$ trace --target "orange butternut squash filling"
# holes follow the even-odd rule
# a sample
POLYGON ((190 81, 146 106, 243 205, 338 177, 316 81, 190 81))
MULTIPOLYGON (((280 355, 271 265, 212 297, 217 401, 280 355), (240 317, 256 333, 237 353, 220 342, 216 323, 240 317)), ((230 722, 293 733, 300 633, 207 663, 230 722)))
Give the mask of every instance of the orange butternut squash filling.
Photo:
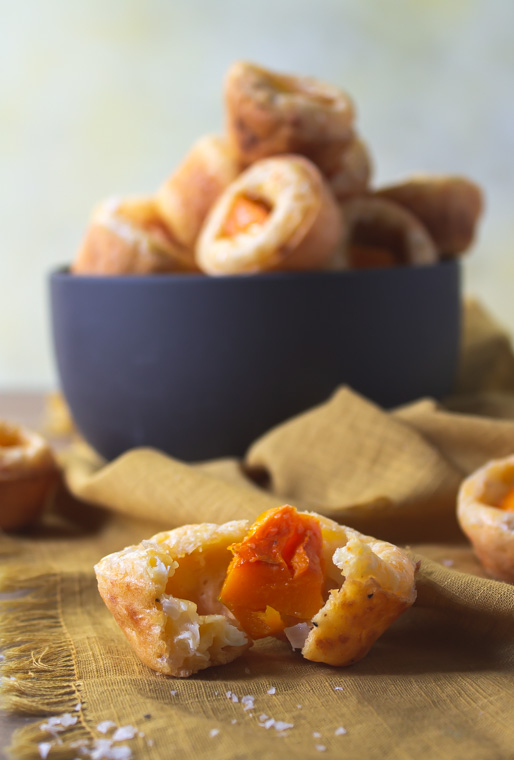
POLYGON ((267 204, 261 201, 252 199, 246 196, 238 196, 233 205, 228 216, 225 221, 223 229, 223 234, 228 238, 247 231, 251 227, 255 225, 261 226, 269 217, 271 209, 267 204))
POLYGON ((514 488, 511 488, 506 494, 503 498, 499 505, 499 508, 508 511, 514 512, 514 488))
POLYGON ((231 611, 250 638, 255 639, 281 634, 285 628, 311 619, 323 605, 324 574, 321 555, 322 544, 321 527, 316 517, 298 512, 293 506, 285 505, 265 512, 258 518, 243 541, 231 547, 233 555, 220 595, 220 601, 231 611))

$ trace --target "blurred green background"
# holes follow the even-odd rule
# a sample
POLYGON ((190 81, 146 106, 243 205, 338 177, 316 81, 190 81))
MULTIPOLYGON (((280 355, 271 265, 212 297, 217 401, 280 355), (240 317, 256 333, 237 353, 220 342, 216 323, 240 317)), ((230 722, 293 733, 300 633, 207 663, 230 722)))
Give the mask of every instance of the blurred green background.
POLYGON ((264 0, 255 3, 242 0, 0 0, 1 23, 0 68, 0 236, 0 388, 49 388, 56 384, 49 329, 46 277, 53 267, 72 260, 94 203, 109 195, 151 193, 178 163, 196 137, 223 129, 222 79, 229 64, 240 57, 286 72, 314 75, 348 90, 357 104, 359 128, 374 157, 376 186, 421 170, 466 174, 485 187, 487 206, 478 241, 465 262, 465 292, 478 296, 500 321, 514 333, 514 251, 514 213, 514 94, 514 3, 509 0, 264 0))

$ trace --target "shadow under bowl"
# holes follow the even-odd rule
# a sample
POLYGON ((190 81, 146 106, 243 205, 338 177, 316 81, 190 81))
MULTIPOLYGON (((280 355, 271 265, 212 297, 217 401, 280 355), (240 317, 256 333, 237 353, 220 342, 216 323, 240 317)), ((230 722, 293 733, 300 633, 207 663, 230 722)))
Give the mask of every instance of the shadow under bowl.
POLYGON ((282 421, 326 400, 337 386, 344 384, 386 408, 427 396, 439 398, 451 391, 457 370, 460 329, 460 263, 451 261, 432 266, 344 272, 278 273, 225 277, 194 275, 123 276, 110 277, 76 276, 64 268, 51 274, 50 285, 53 341, 60 383, 78 429, 93 448, 109 460, 133 447, 150 446, 189 462, 225 456, 241 456, 256 438, 282 421))

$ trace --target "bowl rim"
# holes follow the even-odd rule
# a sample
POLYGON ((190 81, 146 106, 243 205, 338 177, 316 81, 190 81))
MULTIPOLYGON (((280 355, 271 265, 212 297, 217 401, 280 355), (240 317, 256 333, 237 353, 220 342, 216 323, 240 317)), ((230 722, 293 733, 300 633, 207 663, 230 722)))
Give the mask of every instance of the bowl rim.
POLYGON ((304 281, 308 279, 322 279, 391 278, 398 276, 418 276, 418 273, 446 269, 459 269, 461 263, 459 257, 440 260, 431 264, 415 265, 400 265, 391 267, 360 269, 256 272, 226 275, 207 275, 201 272, 173 272, 156 274, 124 275, 88 274, 73 275, 70 264, 58 265, 49 271, 50 280, 67 280, 86 283, 130 283, 137 284, 144 283, 225 282, 236 282, 261 281, 265 282, 280 281, 304 281))

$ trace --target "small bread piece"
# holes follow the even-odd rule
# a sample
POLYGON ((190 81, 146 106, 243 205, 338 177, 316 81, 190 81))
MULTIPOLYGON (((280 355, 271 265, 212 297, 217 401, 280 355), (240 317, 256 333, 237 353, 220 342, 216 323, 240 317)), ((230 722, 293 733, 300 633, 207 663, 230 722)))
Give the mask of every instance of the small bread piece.
POLYGON ((183 161, 173 174, 163 183, 156 195, 156 202, 161 214, 178 242, 187 249, 192 250, 206 216, 215 201, 240 172, 240 168, 236 155, 227 138, 215 135, 210 135, 202 138, 195 143, 183 161))
POLYGON ((131 275, 154 274, 178 271, 190 271, 195 269, 193 252, 181 247, 171 236, 160 215, 154 199, 147 197, 125 198, 127 199, 111 198, 98 205, 94 211, 84 239, 70 270, 75 274, 88 275, 131 275))
POLYGON ((514 583, 514 455, 504 458, 488 462, 463 481, 458 494, 457 503, 457 515, 460 526, 472 544, 476 555, 487 572, 494 578, 514 583))
POLYGON ((256 162, 238 177, 219 198, 208 217, 199 238, 196 255, 198 264, 204 272, 214 275, 246 273, 273 270, 297 270, 325 268, 342 234, 342 220, 340 210, 328 186, 316 166, 302 156, 291 155, 266 159, 256 162))
POLYGON ((354 117, 354 106, 349 96, 337 88, 310 77, 295 76, 277 73, 251 63, 241 61, 233 64, 226 75, 225 84, 225 96, 227 116, 227 130, 242 164, 246 166, 260 159, 280 154, 295 153, 305 155, 314 160, 317 153, 329 145, 341 146, 351 139, 354 117))
POLYGON ((310 628, 301 651, 305 659, 337 666, 351 665, 364 657, 374 643, 394 621, 413 604, 416 598, 415 577, 417 566, 403 551, 391 543, 380 541, 318 515, 321 525, 327 574, 335 588, 330 588, 328 600, 312 619, 310 628))
POLYGON ((51 449, 43 437, 27 428, 0 420, 0 529, 11 530, 26 526, 37 520, 41 513, 48 497, 57 483, 59 475, 57 465, 51 449))
POLYGON ((242 539, 248 528, 248 521, 233 521, 220 526, 212 524, 189 525, 158 534, 136 546, 132 546, 102 559, 95 567, 100 595, 138 656, 147 666, 160 673, 181 677, 186 677, 210 666, 228 663, 237 657, 250 646, 249 640, 224 606, 217 600, 231 556, 228 546, 242 539))
POLYGON ((423 265, 435 263, 438 259, 437 250, 428 232, 417 218, 408 211, 392 201, 372 196, 365 196, 349 200, 341 206, 343 213, 345 231, 337 264, 341 268, 364 268, 387 267, 402 265, 423 265))
POLYGON ((473 182, 463 177, 447 175, 438 176, 418 175, 400 183, 379 189, 374 195, 396 202, 414 214, 423 224, 430 234, 441 256, 446 257, 454 257, 467 250, 474 240, 477 224, 483 210, 483 195, 481 189, 473 182))

